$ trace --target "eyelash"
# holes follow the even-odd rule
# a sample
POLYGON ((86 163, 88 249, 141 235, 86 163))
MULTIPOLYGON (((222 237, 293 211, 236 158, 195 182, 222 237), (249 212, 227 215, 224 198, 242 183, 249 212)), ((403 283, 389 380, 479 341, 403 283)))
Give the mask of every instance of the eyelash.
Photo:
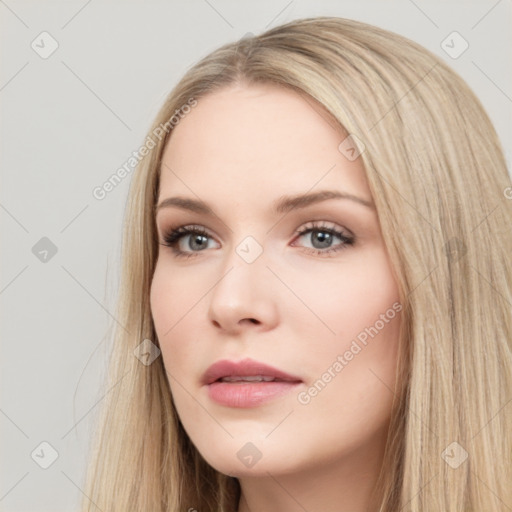
MULTIPOLYGON (((323 250, 305 247, 306 251, 315 255, 322 255, 336 253, 347 248, 355 243, 355 237, 344 233, 332 227, 329 227, 322 223, 311 222, 304 226, 304 228, 297 230, 294 234, 299 237, 309 233, 318 232, 327 233, 339 238, 342 243, 336 246, 323 250)), ((181 251, 177 247, 181 239, 187 235, 201 235, 209 238, 213 238, 203 227, 194 225, 179 226, 164 235, 164 242, 159 245, 170 247, 173 251, 176 257, 183 258, 189 258, 194 257, 204 251, 181 251)))

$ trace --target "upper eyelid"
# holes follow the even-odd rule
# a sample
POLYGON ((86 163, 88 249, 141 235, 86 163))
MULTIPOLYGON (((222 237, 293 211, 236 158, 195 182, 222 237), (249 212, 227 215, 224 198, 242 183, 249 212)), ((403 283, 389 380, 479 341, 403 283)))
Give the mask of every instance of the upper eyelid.
POLYGON ((343 234, 347 234, 349 236, 354 236, 351 230, 343 226, 339 225, 334 222, 330 221, 309 221, 297 228, 294 233, 304 232, 305 231, 317 229, 323 229, 328 230, 339 231, 343 234))
MULTIPOLYGON (((298 228, 294 230, 294 233, 310 228, 314 228, 335 229, 344 230, 352 234, 348 228, 340 225, 333 221, 321 220, 315 220, 311 221, 303 222, 298 228)), ((212 234, 212 230, 202 224, 190 223, 185 223, 183 224, 177 224, 166 229, 165 227, 159 228, 157 226, 157 231, 165 234, 174 231, 187 229, 194 230, 202 230, 208 232, 211 236, 216 237, 212 234)))

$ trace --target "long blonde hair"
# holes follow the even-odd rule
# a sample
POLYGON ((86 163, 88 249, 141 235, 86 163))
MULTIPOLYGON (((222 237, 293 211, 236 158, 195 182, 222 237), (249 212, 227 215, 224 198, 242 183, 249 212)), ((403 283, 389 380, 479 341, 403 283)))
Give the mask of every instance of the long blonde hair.
POLYGON ((162 153, 172 128, 168 120, 178 112, 185 117, 185 106, 224 86, 265 82, 289 88, 322 105, 335 122, 359 141, 363 161, 385 242, 399 286, 403 309, 397 389, 379 487, 380 512, 503 511, 512 508, 512 317, 512 200, 507 199, 511 185, 499 140, 481 104, 462 79, 430 51, 398 35, 357 21, 328 17, 297 20, 218 48, 191 68, 169 94, 148 135, 156 144, 134 172, 128 199, 123 236, 121 281, 106 396, 87 477, 82 511, 163 512, 189 511, 236 512, 241 489, 236 478, 221 474, 207 464, 189 440, 175 411, 161 356, 148 366, 134 356, 134 350, 146 338, 158 345, 150 311, 149 292, 158 253, 155 213, 162 153))

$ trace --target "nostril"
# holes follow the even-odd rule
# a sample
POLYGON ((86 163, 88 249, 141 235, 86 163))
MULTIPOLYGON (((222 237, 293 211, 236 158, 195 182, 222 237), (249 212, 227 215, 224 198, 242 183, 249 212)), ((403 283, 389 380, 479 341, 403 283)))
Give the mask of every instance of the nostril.
POLYGON ((240 323, 247 322, 249 322, 255 324, 260 324, 260 321, 256 320, 258 319, 250 318, 245 318, 241 320, 240 323))

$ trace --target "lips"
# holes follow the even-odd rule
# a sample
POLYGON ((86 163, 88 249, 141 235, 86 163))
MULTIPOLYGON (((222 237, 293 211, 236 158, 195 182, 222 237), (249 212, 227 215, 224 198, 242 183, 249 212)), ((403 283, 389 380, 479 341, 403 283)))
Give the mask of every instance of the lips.
POLYGON ((203 376, 202 382, 207 391, 208 398, 217 404, 225 407, 243 409, 257 407, 286 397, 294 390, 301 386, 302 380, 298 377, 263 363, 249 359, 245 359, 238 362, 223 360, 217 362, 210 366, 203 376))
POLYGON ((208 385, 217 381, 228 382, 241 382, 245 381, 252 382, 265 382, 272 381, 296 383, 303 381, 298 377, 290 374, 261 362, 255 361, 251 359, 245 359, 237 362, 226 360, 221 360, 210 366, 204 374, 202 380, 203 385, 208 385))

